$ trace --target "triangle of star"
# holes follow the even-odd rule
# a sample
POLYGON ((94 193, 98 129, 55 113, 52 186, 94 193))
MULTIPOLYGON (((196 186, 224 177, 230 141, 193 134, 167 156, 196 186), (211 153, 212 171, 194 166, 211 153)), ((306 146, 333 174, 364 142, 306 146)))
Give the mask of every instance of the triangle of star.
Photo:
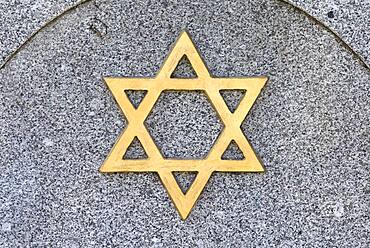
POLYGON ((191 211, 213 172, 263 172, 264 168, 240 128, 241 124, 267 81, 267 77, 219 78, 212 77, 190 37, 187 32, 183 30, 159 72, 155 78, 128 78, 106 77, 104 79, 123 113, 128 121, 128 126, 122 133, 99 170, 104 173, 123 172, 157 172, 160 178, 182 219, 186 219, 191 211), (202 160, 168 159, 164 158, 143 123, 163 90, 201 90, 205 92, 224 124, 224 128, 206 158, 202 160), (197 75, 197 78, 170 78, 183 55, 187 57, 197 75), (234 113, 230 111, 220 93, 221 90, 242 90, 246 92, 234 113), (182 171, 198 172, 196 178, 185 195, 182 191, 172 173, 182 171), (147 159, 122 159, 125 153, 135 137, 139 140, 147 155, 147 159), (222 160, 222 156, 232 140, 238 145, 244 156, 244 160, 222 160), (126 90, 139 90, 147 92, 140 104, 135 108, 125 93, 126 90))

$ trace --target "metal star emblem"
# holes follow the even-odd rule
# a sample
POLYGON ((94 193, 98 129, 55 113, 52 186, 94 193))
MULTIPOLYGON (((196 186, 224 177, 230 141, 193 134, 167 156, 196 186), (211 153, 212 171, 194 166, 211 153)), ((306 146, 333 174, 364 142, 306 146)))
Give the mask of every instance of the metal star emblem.
POLYGON ((226 78, 216 78, 212 77, 187 32, 183 30, 173 48, 159 72, 155 78, 123 78, 105 77, 104 79, 123 113, 128 121, 128 125, 119 138, 100 169, 100 172, 156 172, 159 176, 179 213, 182 219, 186 219, 213 172, 263 172, 264 168, 240 128, 242 123, 266 82, 268 77, 226 78), (225 126, 206 158, 202 160, 168 159, 164 158, 145 127, 144 122, 160 95, 164 90, 201 90, 205 92, 225 126), (185 54, 197 74, 197 78, 185 79, 170 77, 180 60, 185 54), (236 90, 246 90, 245 95, 234 112, 230 111, 221 95, 219 90, 236 90), (124 154, 131 143, 135 138, 139 140, 147 154, 148 159, 124 159, 124 154), (181 190, 172 172, 187 172, 198 172, 196 177, 185 195, 181 190), (221 157, 232 140, 237 143, 244 156, 245 160, 223 160, 221 157), (133 106, 124 92, 126 90, 146 90, 147 94, 137 108, 133 106))

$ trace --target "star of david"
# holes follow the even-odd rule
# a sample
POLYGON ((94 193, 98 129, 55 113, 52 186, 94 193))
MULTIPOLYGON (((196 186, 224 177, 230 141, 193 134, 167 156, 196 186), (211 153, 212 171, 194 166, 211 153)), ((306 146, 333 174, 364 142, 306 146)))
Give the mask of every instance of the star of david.
POLYGON ((210 177, 213 172, 263 172, 264 168, 240 128, 242 123, 266 82, 268 77, 224 78, 215 78, 211 76, 206 66, 187 32, 183 30, 159 72, 155 78, 125 78, 105 77, 104 79, 123 113, 128 121, 128 125, 119 138, 100 169, 100 172, 157 172, 182 219, 186 219, 210 177), (154 142, 144 125, 145 120, 152 109, 161 93, 166 90, 201 90, 205 92, 225 126, 206 158, 202 160, 176 159, 165 159, 154 142), (176 68, 180 60, 185 54, 197 75, 197 78, 171 78, 171 74, 176 68), (235 90, 237 89, 246 91, 236 110, 231 112, 220 94, 220 90, 235 90), (144 159, 124 159, 124 154, 131 143, 135 138, 139 140, 148 157, 144 159), (172 172, 197 172, 197 175, 187 192, 183 193, 172 172), (222 160, 222 155, 232 140, 238 145, 244 156, 244 160, 222 160), (147 90, 146 95, 138 107, 134 108, 124 90, 147 90))

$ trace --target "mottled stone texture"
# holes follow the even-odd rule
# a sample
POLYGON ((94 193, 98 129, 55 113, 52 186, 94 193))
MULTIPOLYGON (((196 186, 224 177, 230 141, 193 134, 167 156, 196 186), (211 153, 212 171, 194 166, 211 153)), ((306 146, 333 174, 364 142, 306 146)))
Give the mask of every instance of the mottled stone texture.
MULTIPOLYGON (((49 21, 55 17, 63 13, 70 8, 84 2, 91 2, 97 6, 104 0, 25 0, 0 0, 0 65, 7 58, 33 34, 49 21)), ((329 0, 315 1, 293 0, 282 0, 293 4, 302 9, 309 14, 332 29, 366 61, 369 66, 370 62, 370 51, 369 47, 370 31, 369 27, 370 19, 370 0, 329 0)), ((100 25, 98 21, 91 25, 92 29, 98 30, 100 25)), ((166 0, 159 1, 164 5, 169 5, 173 2, 166 0)), ((231 2, 227 7, 232 9, 233 3, 231 2)), ((198 4, 195 0, 191 4, 198 4)), ((104 33, 106 31, 100 30, 104 33)))
MULTIPOLYGON (((340 45, 331 34, 291 7, 278 1, 179 1, 127 1, 112 0, 84 4, 43 30, 0 71, 0 169, 0 247, 7 247, 237 247, 368 247, 370 234, 369 139, 370 98, 369 93, 370 74, 348 50, 340 45), (99 174, 98 169, 127 123, 102 79, 103 76, 154 77, 182 28, 188 29, 213 75, 219 77, 267 75, 270 79, 241 127, 266 168, 266 173, 214 173, 188 220, 182 222, 156 175, 151 173, 99 174)), ((174 93, 163 97, 153 110, 154 116, 148 128, 168 156, 183 157, 201 155, 209 149, 218 134, 217 117, 204 96, 174 93), (180 131, 181 139, 172 139, 169 148, 168 137, 176 137, 180 131), (189 117, 189 121, 178 120, 178 116, 189 117), (177 144, 187 149, 176 150, 177 144)))
POLYGON ((0 0, 0 64, 18 47, 27 40, 27 38, 40 28, 52 18, 62 13, 67 9, 80 1, 78 0, 36 0, 0 0))
POLYGON ((369 66, 370 64, 370 0, 330 0, 318 1, 296 0, 287 0, 302 9, 332 29, 364 59, 369 66))

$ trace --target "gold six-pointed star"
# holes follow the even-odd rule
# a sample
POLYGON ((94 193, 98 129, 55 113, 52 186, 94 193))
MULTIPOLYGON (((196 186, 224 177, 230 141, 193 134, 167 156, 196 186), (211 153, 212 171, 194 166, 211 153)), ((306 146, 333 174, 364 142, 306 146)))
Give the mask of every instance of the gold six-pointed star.
POLYGON ((264 172, 263 167, 240 128, 241 124, 267 81, 267 77, 227 78, 216 78, 212 77, 187 32, 183 30, 173 48, 159 72, 155 78, 125 78, 105 77, 104 79, 123 113, 128 121, 128 125, 119 138, 100 169, 100 172, 156 172, 159 176, 179 213, 182 219, 186 219, 210 177, 213 172, 264 172), (201 90, 205 92, 224 124, 224 128, 206 158, 201 160, 177 159, 168 159, 164 158, 144 125, 145 120, 152 109, 161 93, 166 90, 201 90), (171 78, 171 74, 176 68, 180 60, 185 54, 197 74, 197 78, 171 78), (221 95, 219 90, 246 90, 245 94, 234 113, 230 111, 221 95), (148 157, 147 159, 124 159, 124 155, 131 143, 136 138, 140 141, 148 157), (183 193, 172 172, 197 172, 197 175, 187 192, 183 193), (222 160, 222 155, 232 141, 238 145, 244 156, 244 160, 222 160), (133 106, 125 93, 126 90, 147 90, 145 97, 137 108, 133 106))

